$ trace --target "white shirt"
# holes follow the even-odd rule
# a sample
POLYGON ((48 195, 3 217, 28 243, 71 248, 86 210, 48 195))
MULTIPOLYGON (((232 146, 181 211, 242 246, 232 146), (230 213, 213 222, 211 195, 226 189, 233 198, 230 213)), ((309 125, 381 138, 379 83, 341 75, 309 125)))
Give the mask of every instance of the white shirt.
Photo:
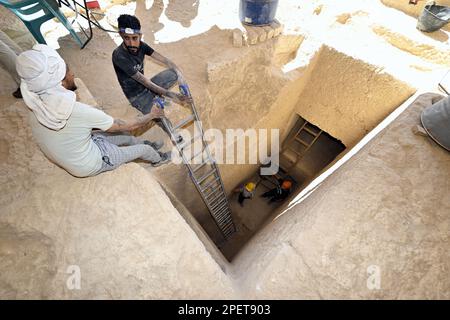
POLYGON ((57 131, 48 128, 39 123, 33 112, 30 111, 29 119, 33 135, 44 154, 53 161, 73 175, 79 177, 84 177, 92 175, 99 171, 102 165, 102 156, 100 150, 91 138, 91 133, 92 129, 100 129, 104 131, 108 130, 113 124, 114 119, 102 111, 82 103, 76 102, 66 125, 61 129, 57 131))

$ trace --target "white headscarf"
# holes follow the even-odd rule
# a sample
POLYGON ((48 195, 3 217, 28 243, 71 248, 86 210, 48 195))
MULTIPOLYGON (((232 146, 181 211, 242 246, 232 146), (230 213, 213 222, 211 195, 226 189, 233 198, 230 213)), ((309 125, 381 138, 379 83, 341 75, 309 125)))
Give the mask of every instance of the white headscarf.
POLYGON ((18 73, 21 78, 21 83, 20 87, 23 98, 28 107, 32 110, 40 123, 50 129, 59 130, 64 127, 72 112, 76 99, 75 93, 64 88, 61 83, 65 76, 66 72, 66 65, 64 61, 55 50, 46 45, 36 44, 32 49, 24 52, 17 57, 16 68, 18 73))

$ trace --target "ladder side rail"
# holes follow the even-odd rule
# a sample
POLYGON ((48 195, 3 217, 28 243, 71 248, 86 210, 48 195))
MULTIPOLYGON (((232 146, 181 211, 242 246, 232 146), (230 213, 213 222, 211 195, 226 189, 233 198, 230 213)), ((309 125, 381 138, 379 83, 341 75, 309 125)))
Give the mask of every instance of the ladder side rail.
MULTIPOLYGON (((194 103, 191 103, 191 108, 194 114, 197 121, 196 120, 196 125, 199 130, 201 134, 203 146, 204 146, 204 150, 206 150, 208 160, 210 160, 212 165, 217 173, 220 185, 225 197, 226 197, 226 194, 224 185, 221 177, 219 171, 216 161, 212 156, 208 146, 204 138, 204 134, 203 129, 199 121, 197 120, 199 119, 197 111, 194 103)), ((229 203, 227 198, 227 204, 229 207, 229 203)))

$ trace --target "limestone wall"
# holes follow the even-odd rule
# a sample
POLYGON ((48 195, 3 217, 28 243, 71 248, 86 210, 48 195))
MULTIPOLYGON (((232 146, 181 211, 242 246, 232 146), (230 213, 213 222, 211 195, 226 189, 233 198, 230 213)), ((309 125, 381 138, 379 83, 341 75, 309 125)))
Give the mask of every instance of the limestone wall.
POLYGON ((296 112, 305 119, 317 126, 342 142, 348 147, 352 147, 390 113, 414 93, 415 89, 403 82, 396 79, 391 75, 384 72, 375 66, 341 53, 332 48, 324 46, 320 51, 317 63, 296 105, 296 112))

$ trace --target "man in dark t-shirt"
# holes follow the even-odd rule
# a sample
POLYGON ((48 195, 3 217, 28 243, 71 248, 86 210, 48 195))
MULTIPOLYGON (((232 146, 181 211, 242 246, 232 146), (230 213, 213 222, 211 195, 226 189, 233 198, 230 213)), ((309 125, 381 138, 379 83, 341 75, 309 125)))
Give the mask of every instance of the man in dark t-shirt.
MULTIPOLYGON (((185 84, 185 80, 177 66, 167 58, 157 52, 147 44, 141 40, 142 36, 140 22, 135 16, 127 15, 121 15, 118 19, 119 33, 123 39, 123 43, 113 51, 112 58, 113 65, 120 85, 130 104, 144 114, 150 113, 154 103, 153 102, 154 98, 158 96, 164 96, 169 98, 175 102, 182 105, 188 105, 192 102, 190 98, 181 94, 178 94, 169 90, 177 81, 180 85, 185 84), (149 80, 144 75, 144 64, 145 56, 150 56, 154 61, 169 67, 149 80)), ((168 129, 159 122, 158 124, 165 130, 168 129)), ((166 118, 166 124, 170 123, 166 118)))
MULTIPOLYGON (((115 49, 113 53, 113 64, 119 83, 122 88, 125 95, 129 100, 132 100, 147 89, 144 85, 131 78, 138 72, 144 74, 144 61, 145 55, 151 56, 153 54, 154 50, 144 42, 142 42, 136 54, 132 54, 122 45, 115 49)), ((144 113, 144 109, 139 111, 144 113)), ((139 106, 135 106, 139 110, 139 106)), ((176 73, 175 75, 175 81, 176 79, 176 73)))

